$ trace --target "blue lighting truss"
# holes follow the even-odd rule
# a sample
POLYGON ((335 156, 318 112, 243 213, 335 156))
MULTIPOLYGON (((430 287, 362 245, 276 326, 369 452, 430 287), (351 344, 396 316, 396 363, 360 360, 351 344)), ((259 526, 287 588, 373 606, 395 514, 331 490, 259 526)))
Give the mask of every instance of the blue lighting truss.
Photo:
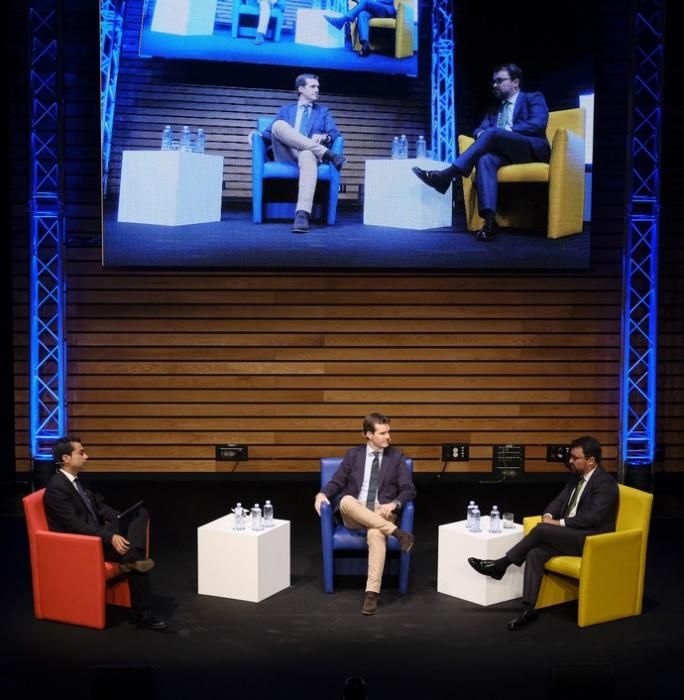
POLYGON ((454 54, 453 21, 451 0, 433 0, 432 11, 432 60, 431 83, 431 107, 432 129, 431 140, 434 159, 446 162, 453 162, 456 157, 456 142, 455 135, 456 121, 454 97, 454 54))
POLYGON ((30 182, 29 186, 30 266, 30 368, 30 449, 33 460, 49 460, 52 442, 64 432, 66 424, 66 379, 65 296, 63 261, 65 231, 63 210, 62 153, 63 126, 62 119, 62 74, 60 37, 61 0, 31 0, 28 7, 30 40, 29 92, 31 101, 30 118, 30 182))
POLYGON ((634 0, 632 17, 633 25, 630 122, 629 129, 629 157, 626 217, 626 235, 623 264, 623 280, 621 408, 619 455, 619 475, 623 481, 627 469, 652 469, 655 453, 656 373, 658 281, 658 239, 660 204, 660 166, 664 41, 664 0, 634 0))
POLYGON ((106 197, 115 105, 116 90, 123 33, 123 18, 125 7, 125 0, 101 0, 100 43, 101 73, 101 138, 102 160, 102 187, 103 197, 106 197))

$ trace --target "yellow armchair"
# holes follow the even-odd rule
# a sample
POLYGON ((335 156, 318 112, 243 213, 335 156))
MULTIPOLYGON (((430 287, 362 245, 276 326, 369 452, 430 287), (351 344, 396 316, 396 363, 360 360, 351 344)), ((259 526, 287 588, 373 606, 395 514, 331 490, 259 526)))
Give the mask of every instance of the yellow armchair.
MULTIPOLYGON (((647 544, 653 495, 619 484, 619 502, 616 532, 587 536, 581 557, 560 556, 550 559, 545 566, 545 571, 535 608, 542 608, 578 599, 578 626, 582 627, 641 614, 642 608, 647 544)), ((540 516, 524 518, 524 532, 528 532, 541 520, 540 516)))
MULTIPOLYGON (((413 57, 414 35, 415 30, 413 4, 412 0, 394 0, 396 18, 374 18, 369 21, 370 31, 369 42, 372 51, 376 51, 378 47, 376 32, 372 29, 394 30, 394 54, 395 58, 413 57)), ((352 25, 352 39, 354 50, 358 51, 361 48, 356 21, 352 25)), ((354 1, 350 6, 356 5, 354 1)))
MULTIPOLYGON (((537 162, 504 166, 498 170, 497 181, 505 186, 499 188, 497 222, 502 226, 516 228, 546 228, 548 238, 554 239, 581 232, 583 227, 585 174, 585 110, 581 108, 550 112, 546 133, 551 149, 550 163, 537 162)), ((478 213, 475 183, 475 169, 470 176, 463 179, 463 187, 467 225, 469 230, 479 230, 485 223, 478 213)), ((458 135, 459 153, 463 153, 475 141, 470 136, 458 135)))

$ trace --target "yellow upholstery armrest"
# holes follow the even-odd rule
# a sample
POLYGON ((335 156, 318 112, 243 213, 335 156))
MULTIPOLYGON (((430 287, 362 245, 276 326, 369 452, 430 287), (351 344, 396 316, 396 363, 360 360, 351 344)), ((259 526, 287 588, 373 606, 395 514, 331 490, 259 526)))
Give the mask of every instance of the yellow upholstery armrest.
POLYGON ((528 516, 523 519, 523 530, 525 535, 529 533, 533 528, 543 520, 541 514, 536 516, 528 516))

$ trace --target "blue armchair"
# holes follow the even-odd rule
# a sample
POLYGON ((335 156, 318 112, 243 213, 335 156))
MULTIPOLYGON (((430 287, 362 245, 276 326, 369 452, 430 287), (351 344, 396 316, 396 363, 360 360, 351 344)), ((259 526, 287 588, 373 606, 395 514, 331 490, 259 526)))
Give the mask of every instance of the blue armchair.
MULTIPOLYGON (((325 593, 332 593, 334 589, 334 575, 367 575, 367 545, 365 529, 349 529, 334 522, 332 504, 322 503, 320 514, 324 584, 325 593)), ((387 540, 387 554, 385 573, 398 576, 400 594, 407 593, 411 556, 411 552, 401 552, 398 540, 390 536, 387 540)), ((341 463, 343 458, 321 458, 321 488, 328 482, 341 463)), ((412 532, 414 519, 414 503, 410 500, 403 508, 398 526, 406 532, 412 532)), ((413 472, 413 459, 405 459, 409 470, 413 472)))
MULTIPOLYGON (((257 133, 252 140, 253 223, 262 223, 264 218, 293 218, 295 211, 296 190, 299 174, 298 166, 293 163, 274 162, 270 157, 268 146, 262 137, 257 133), (274 199, 283 199, 286 194, 275 185, 294 180, 294 193, 288 201, 274 201, 274 199), (267 192, 268 181, 272 185, 273 193, 267 192)), ((325 218, 327 225, 335 225, 340 179, 340 172, 329 164, 319 164, 318 169, 318 182, 314 204, 313 216, 317 218, 325 218), (319 197, 320 183, 328 183, 327 197, 319 197)), ((262 132, 273 122, 273 117, 259 117, 257 121, 257 131, 262 132)), ((336 154, 343 154, 344 139, 340 135, 333 143, 331 151, 336 154)))
MULTIPOLYGON (((242 36, 255 38, 260 10, 259 0, 234 0, 233 5, 233 11, 231 29, 231 37, 234 39, 242 36)), ((268 29, 266 36, 276 42, 280 41, 283 23, 285 6, 285 0, 281 0, 271 8, 271 14, 268 29)))

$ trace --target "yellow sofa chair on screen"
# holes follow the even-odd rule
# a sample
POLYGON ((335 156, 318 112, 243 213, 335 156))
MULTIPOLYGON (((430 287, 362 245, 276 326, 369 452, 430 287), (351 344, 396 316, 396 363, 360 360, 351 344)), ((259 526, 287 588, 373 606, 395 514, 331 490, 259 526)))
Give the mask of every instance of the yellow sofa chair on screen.
MULTIPOLYGON (((619 485, 619 504, 616 531, 587 537, 581 557, 569 556, 558 556, 551 559, 545 565, 545 572, 535 608, 542 608, 578 599, 578 626, 583 627, 641 614, 643 597, 647 544, 653 495, 624 485, 619 485)), ((528 532, 541 520, 540 516, 524 518, 524 532, 528 532)))
MULTIPOLYGON (((394 58, 412 57, 414 52, 414 13, 412 0, 394 0, 396 18, 374 18, 369 20, 369 43, 372 51, 376 51, 380 46, 378 39, 379 32, 373 30, 392 30, 394 37, 394 58)), ((352 25, 352 39, 354 50, 358 51, 361 47, 356 20, 352 25)), ((355 6, 357 2, 349 2, 350 9, 355 6)))
MULTIPOLYGON (((498 170, 497 181, 504 187, 499 187, 497 221, 501 226, 516 228, 545 228, 548 238, 554 239, 581 232, 583 228, 585 177, 585 108, 577 108, 550 112, 546 132, 551 149, 550 163, 537 162, 504 166, 498 170)), ((478 215, 477 196, 475 186, 475 169, 468 178, 462 178, 467 226, 472 232, 484 226, 484 220, 478 215)), ((458 135, 459 153, 463 153, 475 141, 470 136, 458 135)))

